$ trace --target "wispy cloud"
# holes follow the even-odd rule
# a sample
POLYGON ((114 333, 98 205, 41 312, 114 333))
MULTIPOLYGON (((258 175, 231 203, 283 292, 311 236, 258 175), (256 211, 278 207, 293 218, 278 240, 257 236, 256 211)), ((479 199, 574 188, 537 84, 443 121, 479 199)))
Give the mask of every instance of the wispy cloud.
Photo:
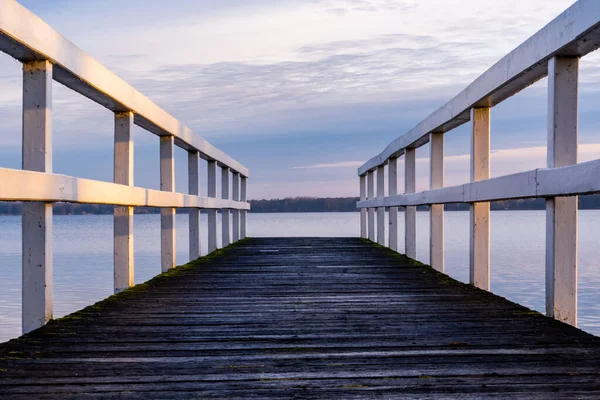
MULTIPOLYGON (((275 0, 219 1, 178 0, 178 7, 164 8, 164 0, 147 0, 88 2, 62 0, 63 8, 43 0, 22 0, 26 5, 77 44, 198 133, 249 166, 252 172, 250 188, 255 197, 298 195, 354 195, 358 189, 354 169, 363 163, 358 161, 329 162, 334 146, 338 160, 357 160, 370 158, 462 89, 465 85, 571 4, 573 0, 533 0, 527 1, 461 0, 461 8, 448 8, 446 0, 275 0)), ((495 152, 492 156, 492 174, 500 174, 544 166, 545 152, 541 145, 545 135, 532 135, 532 129, 543 133, 545 116, 545 91, 527 92, 493 110, 494 146, 528 148, 495 152)), ((109 112, 56 84, 54 103, 55 147, 76 152, 85 148, 112 147, 112 118, 109 112)), ((0 122, 1 152, 20 153, 21 64, 1 58, 0 122)), ((594 134, 600 77, 599 56, 592 56, 582 61, 581 122, 594 134)), ((460 184, 468 179, 468 156, 461 155, 446 158, 446 184, 460 184)), ((419 158, 418 175, 424 189, 428 184, 428 160, 419 158)), ((449 137, 447 145, 448 154, 463 154, 467 146, 457 149, 449 137)), ((580 148, 583 160, 593 150, 580 148)), ((148 143, 156 147, 155 138, 147 134, 148 143)), ((81 171, 72 160, 73 172, 75 176, 81 171)), ((154 182, 157 176, 144 171, 154 182)), ((0 165, 6 162, 0 153, 0 165)))
MULTIPOLYGON (((73 6, 68 10, 81 18, 60 18, 58 12, 37 0, 28 0, 26 4, 47 13, 58 30, 65 29, 70 38, 116 71, 146 95, 198 132, 210 139, 279 135, 316 130, 314 120, 325 126, 339 124, 357 119, 356 113, 338 113, 339 109, 359 104, 380 107, 395 103, 399 114, 418 120, 453 95, 507 51, 515 46, 568 4, 571 0, 537 0, 509 7, 490 0, 464 0, 467 5, 456 18, 440 17, 450 12, 441 0, 308 0, 284 3, 278 8, 272 0, 254 0, 243 6, 226 1, 217 7, 210 2, 182 1, 181 7, 165 11, 163 23, 152 24, 133 18, 125 33, 120 25, 104 29, 99 36, 96 30, 84 29, 88 22, 98 23, 96 15, 113 15, 114 0, 107 0, 106 5, 73 6), (429 99, 431 109, 423 107, 417 115, 412 112, 411 103, 429 99), (299 40, 295 26, 311 21, 311 29, 299 40), (182 24, 194 15, 202 15, 202 23, 182 24), (109 36, 128 37, 127 41, 111 40, 109 36), (331 15, 330 10, 344 10, 341 16, 331 15), (337 29, 338 23, 358 29, 337 29), (536 12, 518 12, 536 10, 539 4, 544 4, 543 10, 536 12)), ((57 91, 55 99, 78 112, 68 115, 72 124, 58 125, 66 141, 76 146, 96 145, 80 138, 85 137, 82 127, 91 120, 89 112, 57 91)), ((135 14, 144 2, 139 1, 120 8, 117 22, 135 14)), ((156 18, 162 6, 162 1, 149 0, 145 13, 156 18)), ((374 130, 389 129, 387 120, 374 126, 374 130)), ((368 119, 370 112, 365 110, 359 115, 368 119)), ((103 25, 112 19, 101 18, 103 25)), ((333 130, 319 132, 325 135, 333 130)))

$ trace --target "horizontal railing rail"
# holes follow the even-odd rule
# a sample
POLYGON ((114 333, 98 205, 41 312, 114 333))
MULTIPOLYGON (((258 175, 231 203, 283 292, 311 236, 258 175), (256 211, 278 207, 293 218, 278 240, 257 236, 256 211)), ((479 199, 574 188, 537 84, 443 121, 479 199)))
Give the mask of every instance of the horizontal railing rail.
POLYGON ((438 204, 471 203, 497 201, 532 198, 582 195, 600 193, 600 179, 593 179, 594 176, 600 177, 600 159, 566 167, 551 169, 543 168, 450 187, 424 191, 416 193, 374 198, 357 202, 358 208, 400 207, 438 204))
POLYGON ((52 238, 52 202, 64 202, 114 205, 114 290, 118 292, 134 285, 133 216, 135 207, 161 207, 161 271, 176 267, 175 208, 189 208, 189 245, 190 259, 196 259, 201 255, 199 209, 206 209, 208 214, 208 238, 207 249, 209 253, 217 249, 217 211, 222 215, 221 240, 223 247, 246 236, 246 214, 250 207, 246 199, 248 169, 198 135, 62 36, 38 17, 13 0, 0 0, 0 50, 23 63, 23 81, 22 170, 0 168, 0 201, 24 201, 22 217, 23 272, 22 287, 22 326, 25 333, 44 325, 53 315, 52 238), (52 80, 58 82, 114 112, 114 182, 105 182, 52 173, 52 80), (160 191, 136 187, 133 182, 134 146, 132 135, 135 124, 160 137, 160 191), (175 188, 175 174, 174 153, 175 145, 188 151, 188 193, 176 193, 175 188), (199 196, 199 159, 207 160, 207 197, 199 196), (221 198, 217 198, 217 167, 221 168, 221 198))
POLYGON ((356 205, 360 210, 361 236, 385 245, 386 226, 390 226, 387 245, 394 250, 398 249, 398 207, 405 207, 405 252, 409 257, 416 258, 416 205, 430 205, 430 264, 438 270, 444 272, 444 203, 470 203, 470 283, 485 290, 490 290, 490 201, 530 198, 546 198, 546 309, 549 316, 571 324, 577 325, 577 231, 578 195, 600 193, 600 159, 577 164, 579 59, 600 47, 600 2, 593 0, 580 0, 485 72, 458 95, 405 134, 392 141, 380 154, 372 158, 359 168, 360 200, 356 205), (490 178, 490 109, 547 75, 548 81, 548 168, 490 178), (444 187, 444 134, 467 122, 471 122, 471 152, 470 156, 471 182, 453 187, 444 187), (430 190, 415 193, 416 173, 416 148, 430 143, 430 190), (397 164, 400 156, 405 156, 405 189, 403 194, 397 194, 397 164), (388 170, 389 195, 385 196, 386 166, 388 170), (385 213, 389 208, 389 223, 385 224, 385 213))
POLYGON ((64 175, 0 168, 0 177, 5 178, 0 181, 0 198, 4 201, 66 202, 75 203, 100 204, 137 207, 188 208, 246 210, 250 209, 250 203, 226 199, 222 199, 134 187, 107 182, 78 178, 64 175), (18 187, 13 182, 19 182, 18 187))

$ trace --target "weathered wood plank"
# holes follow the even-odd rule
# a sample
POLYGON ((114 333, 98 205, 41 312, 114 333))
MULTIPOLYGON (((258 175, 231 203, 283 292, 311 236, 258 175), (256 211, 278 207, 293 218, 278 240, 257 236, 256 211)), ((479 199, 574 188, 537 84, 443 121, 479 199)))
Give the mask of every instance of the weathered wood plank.
POLYGON ((81 311, 16 340, 0 345, 0 392, 3 398, 80 398, 84 396, 106 398, 321 398, 336 399, 369 398, 500 398, 504 399, 597 398, 600 394, 600 339, 469 285, 461 284, 419 263, 361 239, 276 238, 272 239, 247 239, 81 311))

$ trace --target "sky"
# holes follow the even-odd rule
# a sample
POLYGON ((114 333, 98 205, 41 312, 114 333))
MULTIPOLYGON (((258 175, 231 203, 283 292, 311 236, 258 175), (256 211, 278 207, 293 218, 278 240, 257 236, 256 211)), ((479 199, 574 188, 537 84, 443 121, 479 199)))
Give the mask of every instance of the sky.
MULTIPOLYGON (((331 197, 358 196, 357 168, 454 96, 489 67, 571 5, 573 0, 461 0, 459 8, 444 0, 195 0, 20 0, 22 4, 175 117, 250 169, 248 193, 250 199, 304 196, 331 197)), ((53 108, 54 172, 80 177, 112 181, 113 113, 55 82, 53 108)), ((492 176, 545 167, 546 123, 546 79, 492 109, 492 176)), ((21 65, 8 56, 0 54, 0 138, 0 167, 20 168, 21 124, 21 65)), ((600 95, 598 56, 593 53, 582 60, 580 92, 580 161, 600 158, 600 147, 595 122, 600 95)), ((454 185, 468 182, 469 127, 468 123, 445 135, 445 185, 454 185)), ((135 132, 135 186, 159 188, 158 138, 138 127, 135 132)), ((428 189, 428 144, 417 151, 417 190, 428 189)), ((176 152, 176 191, 187 191, 187 155, 182 149, 176 152)))

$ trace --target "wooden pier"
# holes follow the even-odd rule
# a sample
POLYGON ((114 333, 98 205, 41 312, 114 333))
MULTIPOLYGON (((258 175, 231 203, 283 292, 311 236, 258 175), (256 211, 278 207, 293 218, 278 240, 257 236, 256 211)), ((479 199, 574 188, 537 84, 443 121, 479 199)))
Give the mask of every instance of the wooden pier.
POLYGON ((504 399, 595 398, 600 397, 600 339, 469 285, 459 283, 425 265, 362 239, 275 238, 271 239, 248 239, 140 285, 6 344, 0 346, 0 398, 80 398, 85 395, 107 398, 313 398, 336 399, 369 398, 500 398, 504 399))
POLYGON ((580 0, 471 82, 469 86, 358 168, 360 238, 298 238, 246 239, 250 169, 217 148, 101 64, 14 0, 0 0, 0 50, 23 64, 22 169, 0 168, 0 201, 22 201, 22 337, 0 345, 0 398, 232 398, 311 398, 334 399, 371 398, 494 398, 499 399, 600 398, 600 339, 577 329, 578 265, 577 195, 600 193, 600 159, 578 163, 579 85, 590 83, 579 79, 579 61, 600 47, 600 1, 580 0), (52 206, 56 202, 114 205, 114 296, 58 321, 53 319, 53 259, 52 206), (490 293, 490 201, 542 198, 546 201, 545 281, 546 317, 490 293), (114 118, 114 170, 113 183, 53 173, 52 120, 53 80, 111 111, 114 118), (492 108, 547 76, 547 167, 504 176, 490 174, 492 108), (134 207, 160 207, 161 276, 134 288, 134 207), (444 275, 444 204, 469 204, 469 286, 444 275), (470 182, 455 186, 444 185, 444 138, 462 124, 470 124, 470 182), (134 125, 159 138, 160 191, 134 186, 134 125), (175 209, 189 210, 189 259, 197 260, 176 269, 175 209), (429 251, 432 268, 416 262, 417 235, 416 206, 429 206, 429 251), (429 190, 416 191, 416 150, 429 145, 429 190), (188 190, 184 194, 175 190, 175 147, 188 152, 188 190), (399 210, 403 208, 405 255, 397 253, 400 238, 399 210), (404 165, 404 189, 398 186, 399 165, 404 165), (199 223, 200 210, 208 213, 206 227, 199 223), (204 247, 211 255, 197 259, 204 247), (207 233, 206 243, 200 243, 202 229, 207 233))

